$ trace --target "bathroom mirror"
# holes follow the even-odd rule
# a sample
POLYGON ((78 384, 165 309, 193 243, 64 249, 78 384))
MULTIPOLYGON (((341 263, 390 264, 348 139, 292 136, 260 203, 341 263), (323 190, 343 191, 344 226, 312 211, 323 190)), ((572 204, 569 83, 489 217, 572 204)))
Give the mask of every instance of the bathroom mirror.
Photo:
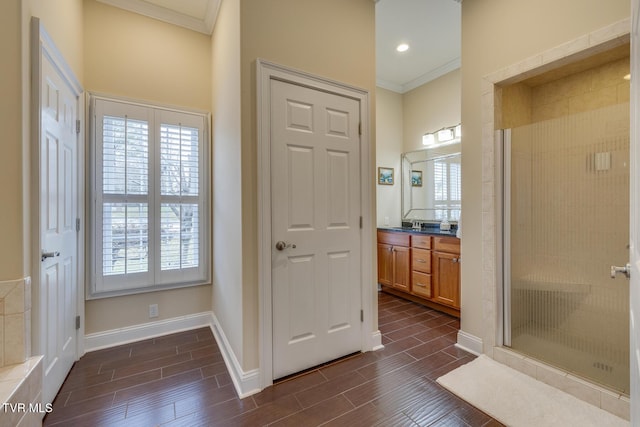
POLYGON ((461 204, 461 167, 460 142, 453 144, 403 153, 401 157, 401 165, 402 219, 408 221, 418 220, 423 221, 439 222, 445 219, 449 221, 457 222, 460 216, 461 204))

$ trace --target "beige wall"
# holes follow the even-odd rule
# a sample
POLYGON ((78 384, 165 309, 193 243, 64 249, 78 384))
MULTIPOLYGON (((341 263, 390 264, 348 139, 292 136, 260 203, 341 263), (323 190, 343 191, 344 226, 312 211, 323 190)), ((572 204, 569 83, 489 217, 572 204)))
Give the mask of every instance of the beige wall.
POLYGON ((426 133, 435 131, 445 127, 455 126, 461 122, 461 70, 457 69, 404 94, 403 99, 404 123, 403 122, 404 134, 403 151, 414 151, 422 148, 422 136, 426 133))
MULTIPOLYGON (((625 18, 630 14, 629 0, 614 0, 604 3, 598 0, 569 0, 562 2, 543 0, 536 2, 505 0, 495 0, 491 2, 478 2, 468 1, 462 3, 462 112, 463 135, 462 156, 464 202, 462 215, 464 222, 462 246, 462 330, 477 337, 483 337, 483 297, 482 280, 485 270, 482 264, 482 224, 493 224, 493 218, 482 218, 483 177, 482 172, 482 88, 483 76, 545 51, 625 18)), ((496 248, 485 248, 492 251, 496 248)))
POLYGON ((377 185, 377 226, 401 226, 401 188, 400 184, 401 172, 401 154, 403 150, 403 95, 389 90, 378 87, 376 91, 376 157, 377 167, 389 167, 394 168, 395 185, 377 185))
POLYGON ((240 73, 240 0, 223 0, 217 19, 212 41, 212 73, 213 163, 213 290, 213 310, 235 354, 241 357, 243 353, 243 345, 242 286, 242 199, 240 97, 241 90, 240 73))
MULTIPOLYGON (((371 152, 375 146, 375 3, 370 0, 326 0, 322 1, 300 0, 242 0, 240 6, 241 42, 242 128, 242 188, 243 320, 243 350, 242 363, 244 370, 258 367, 258 330, 257 205, 256 93, 255 60, 260 58, 353 85, 370 91, 371 152)), ((366 208, 375 213, 375 200, 366 208)), ((374 259, 374 247, 369 256, 374 259)), ((373 189, 374 181, 372 176, 371 184, 373 189)), ((372 159, 371 168, 376 164, 372 159)))
MULTIPOLYGON (((3 184, 0 188, 0 202, 3 207, 3 220, 0 224, 0 233, 2 240, 0 247, 0 280, 9 280, 23 278, 27 273, 28 267, 25 261, 25 245, 24 226, 26 211, 22 200, 28 194, 23 186, 23 170, 25 166, 23 157, 23 135, 22 122, 23 118, 22 80, 22 55, 20 41, 22 37, 21 2, 17 0, 9 0, 0 3, 0 45, 3 56, 0 66, 0 117, 0 121, 3 131, 3 150, 0 159, 0 179, 3 184)), ((28 137, 24 142, 28 144, 28 137)))
MULTIPOLYGON (((209 36, 99 3, 94 0, 84 0, 84 90, 209 111, 211 107, 211 40, 209 36)), ((144 294, 86 301, 85 309, 86 321, 85 330, 87 334, 150 322, 148 311, 149 304, 159 304, 159 316, 154 321, 207 311, 211 311, 211 285, 206 285, 144 294)))
POLYGON ((82 0, 60 0, 54 4, 44 0, 7 0, 0 5, 0 45, 3 55, 0 84, 0 121, 3 131, 3 154, 0 158, 0 180, 5 183, 0 190, 0 202, 3 207, 3 219, 0 229, 2 240, 0 247, 0 280, 18 279, 30 275, 30 221, 29 216, 30 174, 30 135, 29 131, 30 89, 30 54, 29 37, 31 16, 39 17, 78 78, 82 78, 82 38, 73 36, 81 33, 82 0))
POLYGON ((84 31, 84 60, 85 74, 84 85, 86 90, 114 95, 209 111, 211 106, 211 40, 209 36, 103 4, 93 0, 85 0, 84 31))

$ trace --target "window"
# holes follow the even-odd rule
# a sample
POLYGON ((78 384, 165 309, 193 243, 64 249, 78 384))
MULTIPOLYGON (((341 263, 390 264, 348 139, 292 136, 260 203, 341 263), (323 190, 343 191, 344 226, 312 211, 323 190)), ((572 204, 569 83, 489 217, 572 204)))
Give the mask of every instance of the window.
POLYGON ((435 218, 438 220, 449 219, 459 221, 461 206, 461 166, 459 157, 434 161, 434 198, 435 218))
POLYGON ((208 115, 200 113, 183 111, 100 97, 92 97, 92 200, 92 275, 89 295, 93 298, 139 292, 162 288, 201 284, 208 281, 208 228, 209 209, 206 184, 209 173, 208 148, 208 115))

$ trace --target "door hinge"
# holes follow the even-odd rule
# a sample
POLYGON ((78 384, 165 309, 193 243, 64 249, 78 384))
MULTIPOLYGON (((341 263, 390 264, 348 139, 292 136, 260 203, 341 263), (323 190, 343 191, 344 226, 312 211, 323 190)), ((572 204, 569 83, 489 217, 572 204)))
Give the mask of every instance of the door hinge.
POLYGON ((76 330, 79 330, 80 328, 80 316, 78 316, 80 315, 76 316, 75 321, 75 326, 76 330))
POLYGON ((76 221, 76 231, 79 232, 80 230, 80 218, 77 218, 76 221))
POLYGON ((360 216, 359 221, 359 228, 362 229, 363 227, 363 218, 364 217, 360 216))
POLYGON ((362 123, 360 122, 358 127, 358 131, 359 135, 362 135, 362 123))
POLYGON ((78 118, 76 121, 76 133, 79 134, 81 129, 81 122, 78 118))
POLYGON ((364 315, 363 310, 360 310, 360 319, 362 323, 364 320, 364 315))

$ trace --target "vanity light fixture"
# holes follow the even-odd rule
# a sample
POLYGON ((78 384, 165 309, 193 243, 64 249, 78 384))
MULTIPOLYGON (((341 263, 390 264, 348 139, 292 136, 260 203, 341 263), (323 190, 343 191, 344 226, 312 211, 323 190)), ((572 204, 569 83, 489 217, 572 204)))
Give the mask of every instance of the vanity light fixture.
POLYGON ((396 48, 397 51, 403 53, 401 52, 405 52, 409 49, 409 45, 405 43, 400 43, 396 48))
POLYGON ((422 142, 423 146, 430 147, 437 146, 446 145, 458 142, 461 140, 461 124, 450 127, 446 127, 441 129, 437 131, 424 134, 422 138, 422 142))
POLYGON ((437 132, 437 138, 439 142, 446 142, 451 141, 454 137, 454 133, 452 128, 444 128, 446 129, 442 129, 437 132))
POLYGON ((631 77, 631 75, 630 74, 626 74, 623 78, 625 80, 630 81, 631 77))
POLYGON ((424 134, 422 138, 422 144, 426 146, 431 146, 436 145, 435 136, 435 135, 431 133, 426 133, 428 134, 424 134))

